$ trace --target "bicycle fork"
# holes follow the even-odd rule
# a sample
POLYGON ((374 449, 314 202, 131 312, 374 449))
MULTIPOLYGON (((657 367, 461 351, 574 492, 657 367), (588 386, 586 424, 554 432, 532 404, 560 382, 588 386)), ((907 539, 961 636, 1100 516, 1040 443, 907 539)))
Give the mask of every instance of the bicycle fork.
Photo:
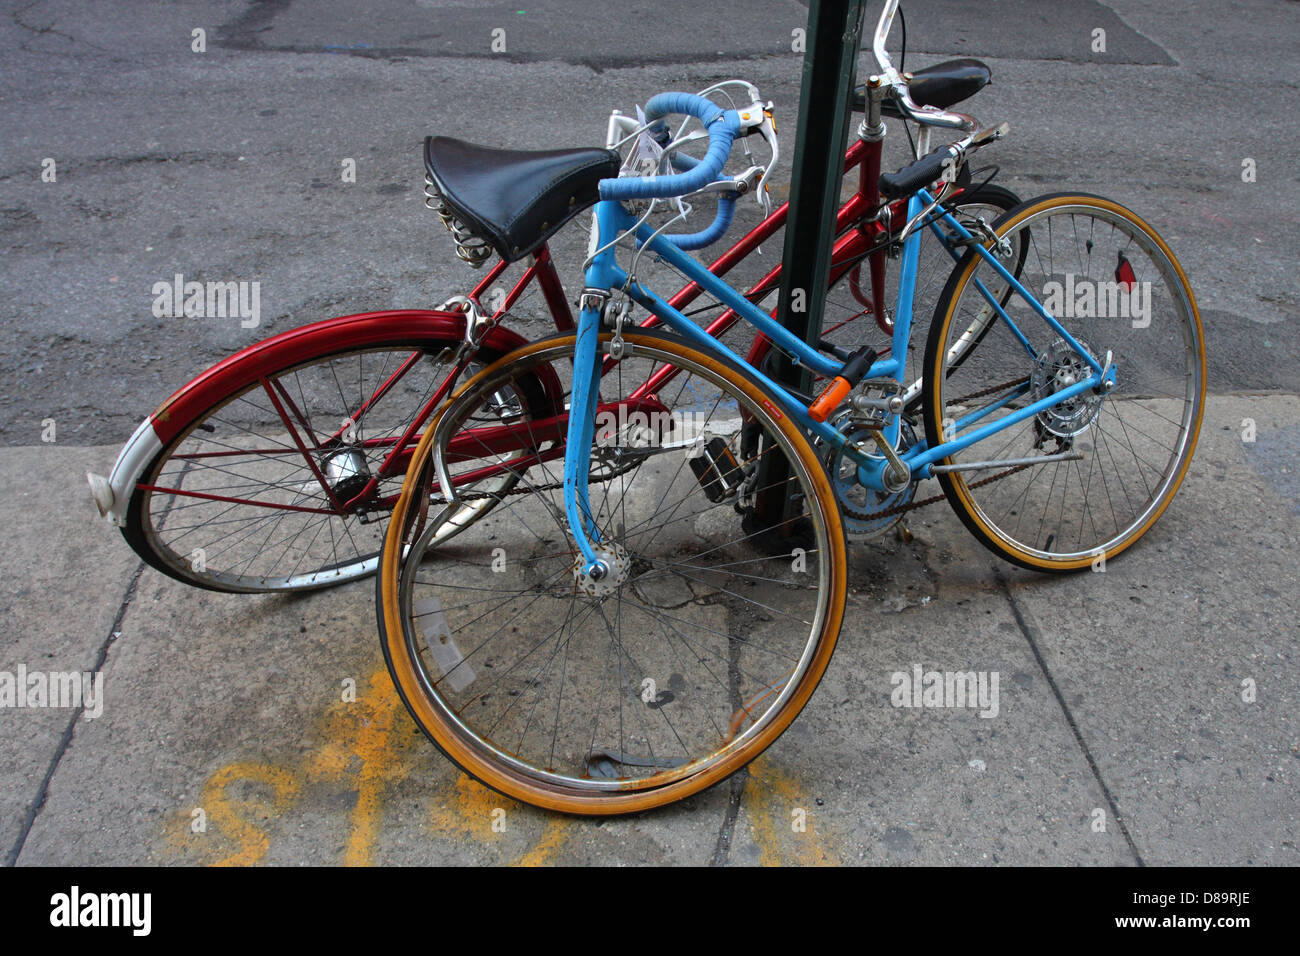
POLYGON ((602 200, 596 205, 592 229, 592 256, 585 275, 585 287, 579 301, 580 309, 577 326, 572 389, 566 439, 563 477, 566 517, 580 556, 573 570, 578 587, 591 595, 606 593, 621 584, 630 565, 626 552, 616 543, 603 541, 589 502, 590 453, 594 440, 595 414, 599 399, 601 368, 598 343, 604 309, 610 297, 614 259, 614 243, 596 250, 600 237, 612 234, 617 203, 602 200))

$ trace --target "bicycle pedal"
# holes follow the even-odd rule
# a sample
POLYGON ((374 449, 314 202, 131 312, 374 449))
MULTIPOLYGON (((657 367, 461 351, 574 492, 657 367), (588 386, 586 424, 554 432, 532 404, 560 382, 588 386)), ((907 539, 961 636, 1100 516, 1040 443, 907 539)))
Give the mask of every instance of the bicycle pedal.
POLYGON ((688 458, 690 466, 708 499, 717 504, 735 494, 744 482, 744 473, 726 441, 719 436, 703 444, 699 454, 688 458))

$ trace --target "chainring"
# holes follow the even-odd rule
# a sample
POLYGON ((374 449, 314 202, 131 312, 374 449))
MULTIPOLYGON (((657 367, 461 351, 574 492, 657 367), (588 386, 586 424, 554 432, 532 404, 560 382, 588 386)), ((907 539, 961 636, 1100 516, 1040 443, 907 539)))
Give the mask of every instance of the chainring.
MULTIPOLYGON (((905 507, 913 500, 917 486, 915 480, 897 493, 878 492, 860 485, 857 480, 857 464, 840 449, 828 448, 822 457, 839 507, 846 533, 863 538, 883 535, 903 519, 905 507)), ((854 420, 850 414, 844 414, 835 425, 851 442, 872 440, 867 430, 854 420)), ((900 425, 900 441, 898 451, 903 452, 916 443, 915 430, 905 418, 900 425)))

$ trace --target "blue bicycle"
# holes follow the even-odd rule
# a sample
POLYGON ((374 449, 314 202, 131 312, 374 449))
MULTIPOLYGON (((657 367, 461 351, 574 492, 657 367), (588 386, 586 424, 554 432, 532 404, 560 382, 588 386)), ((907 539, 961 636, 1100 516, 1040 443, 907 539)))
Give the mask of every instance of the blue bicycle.
POLYGON ((1023 567, 1072 571, 1118 555, 1149 529, 1175 495, 1193 453, 1205 399, 1205 353, 1200 319, 1183 270, 1156 232, 1128 209, 1099 197, 1064 193, 1026 201, 991 224, 963 222, 941 202, 952 171, 1006 128, 976 130, 970 118, 915 104, 884 52, 889 4, 875 38, 882 73, 869 84, 868 128, 887 97, 916 121, 967 131, 963 138, 880 180, 883 199, 907 198, 908 222, 899 239, 899 287, 890 352, 809 346, 688 254, 725 234, 735 201, 758 185, 766 169, 723 176, 735 140, 762 125, 762 102, 726 109, 697 94, 662 93, 646 103, 643 131, 663 148, 650 165, 600 182, 577 330, 527 344, 470 378, 445 404, 416 450, 389 527, 377 581, 383 649, 395 683, 416 721, 448 757, 478 780, 519 800, 569 813, 623 813, 661 805, 711 786, 751 761, 778 737, 806 704, 828 665, 841 625, 846 591, 845 508, 887 517, 910 504, 918 482, 935 476, 961 521, 990 549, 1023 567), (652 257, 681 273, 740 316, 813 376, 816 394, 802 394, 747 363, 637 278, 652 257), (909 400, 906 368, 921 232, 936 227, 964 251, 939 298, 925 347, 920 408, 909 400), (719 199, 716 220, 700 233, 673 233, 686 211, 677 200, 719 199), (663 136, 670 115, 694 117, 704 132, 663 136), (638 307, 658 318, 666 331, 640 329, 630 317, 638 307), (707 155, 691 160, 680 146, 707 138, 707 155))

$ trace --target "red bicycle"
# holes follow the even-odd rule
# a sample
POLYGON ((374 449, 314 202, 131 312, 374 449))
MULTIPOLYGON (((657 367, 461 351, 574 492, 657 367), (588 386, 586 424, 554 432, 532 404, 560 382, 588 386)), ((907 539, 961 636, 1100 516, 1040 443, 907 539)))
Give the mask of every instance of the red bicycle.
MULTIPOLYGON (((285 332, 241 350, 180 388, 141 424, 121 452, 109 477, 88 475, 96 505, 147 563, 172 577, 203 588, 242 593, 319 589, 373 573, 386 523, 422 430, 459 379, 527 343, 504 322, 527 294, 540 290, 557 331, 574 329, 573 313, 546 243, 555 232, 596 201, 595 183, 618 172, 619 154, 610 148, 527 152, 491 149, 444 138, 426 140, 426 161, 438 211, 455 236, 459 256, 477 267, 497 253, 500 258, 468 295, 454 298, 439 309, 382 311, 329 319, 285 332), (571 177, 572 191, 546 191, 521 212, 510 188, 544 181, 558 170, 571 177), (483 300, 513 264, 528 263, 508 293, 485 310, 483 300)), ((877 328, 883 335, 878 353, 887 352, 891 323, 885 303, 886 265, 906 224, 906 200, 882 202, 879 190, 883 124, 873 129, 864 122, 845 157, 845 176, 855 187, 838 210, 822 347, 842 356, 867 343, 877 328)), ((907 75, 914 104, 940 111, 969 97, 989 82, 989 68, 975 60, 956 60, 907 75)), ((963 167, 942 195, 944 207, 972 225, 995 218, 1020 203, 1014 193, 986 182, 976 185, 963 167)), ((939 241, 923 243, 914 312, 925 322, 960 249, 935 229, 939 241)), ((727 274, 785 226, 788 207, 783 203, 708 267, 718 277, 727 274)), ((540 375, 518 394, 502 397, 502 403, 552 410, 565 400, 560 381, 540 375)), ((488 512, 509 487, 470 500, 435 533, 434 545, 448 539, 488 512)), ((704 328, 721 338, 739 321, 734 312, 715 302, 694 309, 697 314, 715 312, 704 328)), ((746 297, 759 304, 779 290, 779 264, 749 288, 746 297)), ((688 281, 669 302, 682 311, 701 296, 700 286, 688 281)), ((664 368, 628 398, 629 407, 650 395, 672 368, 664 368)), ((774 350, 769 340, 756 336, 747 356, 757 366, 774 350)), ((920 397, 920 374, 909 358, 907 402, 920 397)), ((867 533, 877 524, 845 515, 848 530, 867 533)), ((928 127, 922 127, 916 155, 928 152, 928 127)))

